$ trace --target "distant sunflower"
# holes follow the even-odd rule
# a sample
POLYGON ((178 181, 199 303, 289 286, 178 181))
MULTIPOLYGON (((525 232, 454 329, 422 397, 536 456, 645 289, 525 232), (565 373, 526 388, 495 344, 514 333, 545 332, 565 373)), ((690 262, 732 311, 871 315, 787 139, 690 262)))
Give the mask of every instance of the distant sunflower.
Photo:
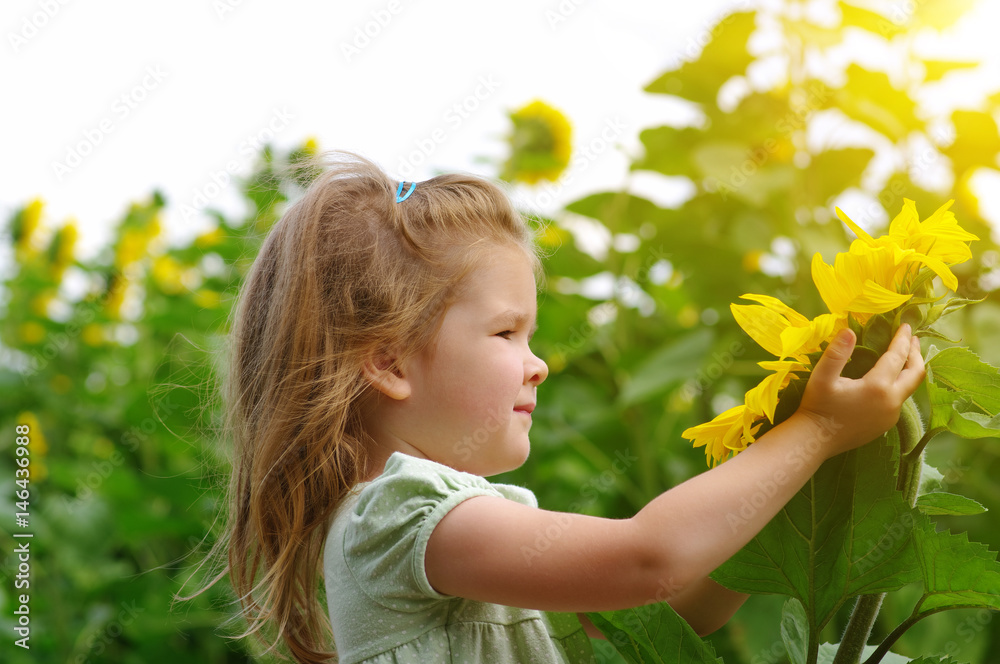
POLYGON ((49 248, 50 269, 53 277, 56 281, 60 280, 66 268, 74 262, 75 249, 79 234, 75 219, 69 219, 56 233, 49 248))
POLYGON ((571 153, 572 128, 568 119, 563 113, 542 101, 536 100, 509 114, 514 128, 510 137, 511 155, 504 167, 501 177, 509 182, 522 182, 535 185, 541 180, 556 181, 568 166, 571 153))
POLYGON ((36 198, 16 213, 13 220, 12 235, 18 258, 22 262, 34 252, 33 238, 40 224, 44 203, 41 198, 36 198))
POLYGON ((318 140, 313 136, 308 136, 301 146, 292 150, 288 156, 289 164, 295 166, 292 177, 301 187, 306 188, 322 173, 322 167, 309 163, 317 158, 319 151, 318 140))

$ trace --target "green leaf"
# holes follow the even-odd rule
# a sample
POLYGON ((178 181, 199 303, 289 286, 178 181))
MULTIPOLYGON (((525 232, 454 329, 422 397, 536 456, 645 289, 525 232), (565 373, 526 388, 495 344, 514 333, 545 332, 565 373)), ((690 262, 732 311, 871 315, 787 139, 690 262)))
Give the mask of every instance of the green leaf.
MULTIPOLYGON (((799 599, 809 619, 811 633, 817 634, 846 600, 859 594, 871 594, 896 589, 919 579, 911 533, 913 522, 912 510, 894 487, 893 453, 883 439, 828 460, 813 477, 751 542, 711 575, 713 579, 739 592, 781 594, 799 599)), ((759 492, 745 498, 743 509, 749 513, 760 500, 767 501, 767 486, 764 482, 759 492)), ((747 515, 731 514, 726 518, 733 529, 738 531, 747 515)), ((802 441, 802 455, 809 455, 810 441, 802 441)), ((771 481, 780 482, 781 478, 777 472, 771 481)))
POLYGON ((728 183, 734 173, 739 173, 739 166, 748 159, 748 147, 745 143, 730 141, 716 141, 706 140, 699 143, 694 149, 690 158, 697 168, 701 177, 722 181, 728 183))
POLYGON ((700 175, 691 158, 691 152, 705 140, 706 136, 705 132, 697 128, 689 127, 677 128, 664 126, 640 131, 639 138, 645 149, 645 156, 634 163, 631 170, 652 170, 668 176, 686 176, 696 180, 700 175))
POLYGON ((808 168, 817 176, 808 181, 812 200, 825 204, 829 199, 842 193, 847 189, 859 184, 863 173, 874 155, 874 151, 864 148, 846 148, 823 151, 813 156, 808 168))
POLYGON ((785 197, 788 191, 796 185, 799 176, 795 167, 787 164, 775 163, 761 168, 745 179, 735 178, 730 180, 728 185, 725 181, 718 183, 719 191, 725 201, 727 196, 734 196, 743 202, 757 208, 764 208, 772 199, 781 199, 785 197))
MULTIPOLYGON (((676 95, 701 104, 714 105, 720 86, 734 76, 743 74, 754 59, 746 47, 750 36, 756 28, 756 12, 737 12, 724 17, 709 30, 703 30, 696 37, 697 41, 709 40, 696 60, 686 62, 678 69, 664 73, 645 88, 646 92, 676 95)), ((693 54, 685 53, 691 58, 693 54)))
POLYGON ((969 399, 962 398, 956 401, 952 404, 956 415, 960 417, 964 420, 963 431, 975 425, 981 431, 979 437, 992 437, 997 436, 1000 429, 1000 415, 995 415, 991 416, 981 411, 975 402, 969 399))
POLYGON ((974 515, 988 511, 983 505, 972 499, 959 495, 942 492, 933 492, 918 496, 916 506, 923 513, 929 515, 974 515))
POLYGON ((924 125, 916 115, 916 103, 907 93, 894 87, 886 73, 869 71, 853 63, 847 70, 847 82, 844 87, 836 91, 829 106, 840 110, 848 116, 865 124, 885 135, 895 142, 903 140, 910 132, 922 129, 924 125))
POLYGON ((916 330, 913 334, 919 338, 929 338, 941 340, 956 344, 961 343, 961 339, 958 340, 952 339, 946 336, 939 331, 931 327, 927 327, 916 330))
MULTIPOLYGON (((602 192, 587 196, 565 206, 567 211, 589 217, 599 221, 612 232, 629 231, 637 228, 648 222, 658 226, 676 218, 679 214, 674 210, 668 210, 660 207, 647 199, 624 192, 602 192)), ((591 273, 598 272, 601 268, 591 273)), ((599 266, 599 262, 593 261, 599 266)))
POLYGON ((665 601, 630 609, 606 612, 587 613, 588 617, 624 658, 628 662, 636 664, 724 664, 717 656, 711 644, 702 640, 682 618, 665 601))
POLYGON ((714 335, 710 329, 700 329, 680 339, 672 339, 657 351, 653 353, 633 371, 618 396, 618 406, 625 407, 633 405, 662 394, 670 387, 684 380, 697 375, 709 351, 714 335))
POLYGON ((601 664, 628 664, 628 661, 616 650, 614 646, 604 639, 591 638, 591 643, 595 656, 595 660, 601 664))
POLYGON ((859 343, 864 346, 874 351, 878 355, 885 353, 889 346, 893 337, 894 332, 891 320, 884 314, 872 316, 866 324, 863 330, 859 343))
POLYGON ((546 228, 544 233, 545 243, 544 250, 546 254, 544 264, 547 275, 580 279, 594 275, 606 269, 603 263, 583 252, 578 248, 572 234, 567 230, 553 223, 546 228))
POLYGON ((969 541, 966 533, 952 534, 947 531, 937 532, 932 522, 926 517, 921 517, 924 521, 916 532, 915 542, 924 583, 924 594, 914 611, 915 616, 925 616, 945 609, 966 608, 985 608, 1000 611, 1000 564, 996 559, 996 553, 989 550, 984 544, 969 541))
POLYGON ((925 458, 923 461, 918 490, 918 496, 936 491, 942 487, 944 476, 938 469, 928 464, 925 458))
POLYGON ((791 136, 795 130, 805 128, 810 113, 822 109, 822 103, 833 94, 825 83, 815 80, 803 81, 801 90, 803 98, 797 98, 793 104, 788 90, 772 90, 765 92, 751 92, 741 99, 736 108, 729 112, 723 112, 717 108, 705 108, 710 124, 705 133, 712 138, 739 142, 744 145, 748 155, 759 163, 771 161, 782 162, 791 162, 795 149, 791 136))
POLYGON ((806 664, 809 635, 809 628, 808 621, 801 603, 793 598, 789 598, 783 605, 780 629, 782 639, 788 656, 792 664, 806 664))
POLYGON ((1000 437, 1000 372, 994 367, 981 361, 976 354, 964 347, 953 347, 941 350, 927 362, 927 384, 931 408, 930 429, 944 428, 958 435, 968 438, 1000 437))
POLYGON ((848 363, 842 373, 842 375, 849 378, 856 379, 863 377, 877 362, 880 356, 875 350, 864 345, 857 344, 848 363))
POLYGON ((747 142, 725 141, 705 141, 695 147, 690 156, 708 191, 717 191, 726 199, 733 196, 755 207, 763 207, 769 198, 787 190, 794 185, 797 177, 797 169, 790 165, 770 160, 767 149, 759 146, 756 151, 747 142))
POLYGON ((944 305, 944 309, 941 314, 942 316, 959 310, 968 305, 980 303, 986 300, 987 296, 982 297, 984 298, 974 299, 970 299, 954 297, 948 300, 944 305))
POLYGON ((970 299, 953 297, 943 304, 933 306, 928 311, 924 321, 924 325, 930 325, 934 323, 941 317, 959 310, 970 304, 975 304, 985 301, 986 295, 982 298, 978 299, 970 299))

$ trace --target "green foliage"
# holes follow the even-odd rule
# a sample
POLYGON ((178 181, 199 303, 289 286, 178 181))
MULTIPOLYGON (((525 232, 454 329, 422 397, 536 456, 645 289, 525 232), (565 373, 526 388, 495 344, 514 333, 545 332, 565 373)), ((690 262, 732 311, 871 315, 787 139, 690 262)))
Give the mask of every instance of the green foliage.
POLYGON ((924 582, 924 595, 914 610, 914 615, 922 617, 941 610, 957 608, 988 608, 1000 611, 1000 567, 997 563, 995 554, 979 543, 969 542, 967 536, 936 532, 925 526, 916 539, 924 582))
POLYGON ((646 91, 650 92, 677 95, 689 100, 709 106, 715 105, 719 82, 727 80, 733 76, 742 74, 753 59, 747 49, 747 42, 755 28, 756 12, 740 12, 727 15, 713 29, 713 38, 705 47, 697 60, 685 63, 681 68, 668 72, 647 86, 646 91))
MULTIPOLYGON (((713 578, 728 587, 747 593, 778 593, 796 598, 803 606, 809 634, 818 634, 844 602, 855 596, 895 589, 919 579, 913 546, 908 534, 913 524, 908 506, 895 488, 891 448, 886 444, 875 443, 836 457, 826 462, 807 484, 759 534, 755 539, 714 573, 713 578)), ((766 500, 768 486, 762 486, 760 496, 754 495, 751 500, 766 500)), ((731 525, 738 529, 741 519, 733 514, 731 525)), ((747 500, 747 509, 754 510, 753 502, 747 500)), ((807 443, 802 454, 810 453, 807 443)), ((782 482, 779 474, 773 481, 782 482)))
POLYGON ((633 664, 719 664, 723 661, 718 659, 712 646, 696 635, 688 624, 664 601, 626 610, 607 612, 587 613, 588 618, 606 635, 609 642, 626 662, 633 664))
POLYGON ((788 656, 792 664, 804 664, 808 655, 810 627, 803 604, 794 598, 790 598, 785 603, 783 607, 780 630, 782 639, 788 656))
POLYGON ((930 429, 945 429, 966 438, 996 437, 1000 428, 1000 374, 994 367, 980 361, 976 354, 966 348, 956 347, 945 349, 933 355, 928 362, 928 390, 931 407, 930 429))
POLYGON ((971 515, 980 514, 987 511, 985 507, 976 501, 963 496, 942 492, 934 492, 918 496, 916 506, 921 512, 927 515, 971 515))
MULTIPOLYGON (((182 586, 218 534, 221 508, 217 493, 227 471, 224 443, 213 439, 219 413, 214 409, 215 362, 225 334, 228 310, 266 230, 277 217, 280 204, 301 185, 281 181, 275 173, 276 157, 268 148, 240 188, 249 208, 246 218, 232 220, 214 212, 218 225, 184 246, 166 247, 160 238, 164 198, 158 193, 129 207, 115 229, 111 246, 92 261, 73 259, 72 247, 61 249, 73 225, 64 225, 45 246, 37 246, 38 237, 24 239, 18 269, 2 284, 9 298, 0 331, 5 358, 0 369, 0 420, 10 432, 16 423, 31 422, 30 519, 32 562, 30 605, 33 617, 30 650, 7 648, 4 662, 109 661, 119 662, 246 661, 246 653, 222 637, 232 633, 233 594, 223 582, 191 602, 173 605, 170 597, 180 591, 188 593, 208 579, 203 573, 182 586), (84 292, 74 298, 60 294, 60 286, 71 275, 84 292)), ((0 594, 5 632, 13 634, 13 556, 5 560, 0 594)), ((0 495, 13 497, 12 436, 0 443, 0 495)), ((5 552, 15 541, 4 530, 5 552)))

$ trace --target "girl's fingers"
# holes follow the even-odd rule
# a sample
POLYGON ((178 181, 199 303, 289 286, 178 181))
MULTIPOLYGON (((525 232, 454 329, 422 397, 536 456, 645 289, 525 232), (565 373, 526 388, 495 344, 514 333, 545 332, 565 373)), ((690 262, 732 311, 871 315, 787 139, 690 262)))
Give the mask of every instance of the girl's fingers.
POLYGON ((827 347, 818 361, 812 372, 812 376, 822 383, 832 383, 840 377, 842 371, 852 354, 856 341, 856 336, 853 331, 848 328, 841 331, 827 347))
POLYGON ((899 375, 898 382, 902 388, 906 390, 908 394, 912 394, 923 380, 926 374, 925 366, 921 351, 919 340, 917 337, 911 337, 910 350, 905 367, 899 375))
POLYGON ((895 382, 907 363, 912 353, 912 344, 909 324, 904 323, 898 330, 885 354, 880 358, 869 372, 877 377, 883 377, 891 382, 895 382))

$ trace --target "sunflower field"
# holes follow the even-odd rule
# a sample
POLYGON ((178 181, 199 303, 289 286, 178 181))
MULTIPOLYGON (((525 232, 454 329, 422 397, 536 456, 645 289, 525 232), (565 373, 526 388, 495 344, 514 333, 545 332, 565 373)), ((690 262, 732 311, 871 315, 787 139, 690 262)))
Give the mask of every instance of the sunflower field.
MULTIPOLYGON (((590 616, 609 639, 593 642, 597 662, 725 662, 729 664, 987 663, 1000 661, 1000 482, 1000 247, 976 191, 981 175, 1000 169, 1000 86, 979 106, 935 116, 922 101, 980 63, 919 56, 916 34, 952 27, 971 2, 907 2, 903 11, 829 0, 830 20, 818 21, 784 1, 729 13, 707 29, 701 52, 649 81, 644 92, 684 104, 698 121, 643 127, 624 184, 571 201, 551 216, 525 211, 547 258, 533 349, 550 367, 533 416, 532 451, 524 466, 492 480, 529 486, 543 508, 619 518, 631 516, 661 492, 740 453, 795 409, 812 367, 827 344, 846 327, 859 339, 847 372, 863 376, 904 323, 921 338, 929 375, 883 440, 830 460, 757 537, 712 575, 720 584, 753 595, 724 628, 702 639, 662 603, 590 616), (879 41, 898 64, 891 73, 834 57, 840 44, 859 35, 879 41), (650 178, 688 193, 670 204, 650 193, 650 178)), ((3 662, 255 662, 258 646, 225 637, 236 632, 232 593, 221 583, 191 602, 171 602, 220 531, 220 489, 230 469, 227 448, 212 435, 221 421, 215 389, 230 307, 267 231, 311 181, 279 174, 320 149, 308 139, 292 150, 262 149, 251 175, 234 184, 247 205, 243 216, 212 212, 216 228, 179 247, 163 240, 162 214, 172 203, 159 191, 126 206, 110 246, 93 261, 76 258, 74 221, 55 224, 41 199, 26 200, 3 226, 15 267, 4 277, 0 351, 0 491, 7 515, 30 512, 30 525, 7 519, 0 530, 0 625, 11 642, 31 616, 31 649, 5 647, 3 662), (31 557, 31 603, 18 600, 19 550, 31 557), (72 294, 65 286, 70 277, 85 287, 72 294)), ((510 112, 505 155, 492 174, 526 196, 542 197, 590 167, 573 149, 593 137, 575 135, 571 119, 540 98, 510 112)))

